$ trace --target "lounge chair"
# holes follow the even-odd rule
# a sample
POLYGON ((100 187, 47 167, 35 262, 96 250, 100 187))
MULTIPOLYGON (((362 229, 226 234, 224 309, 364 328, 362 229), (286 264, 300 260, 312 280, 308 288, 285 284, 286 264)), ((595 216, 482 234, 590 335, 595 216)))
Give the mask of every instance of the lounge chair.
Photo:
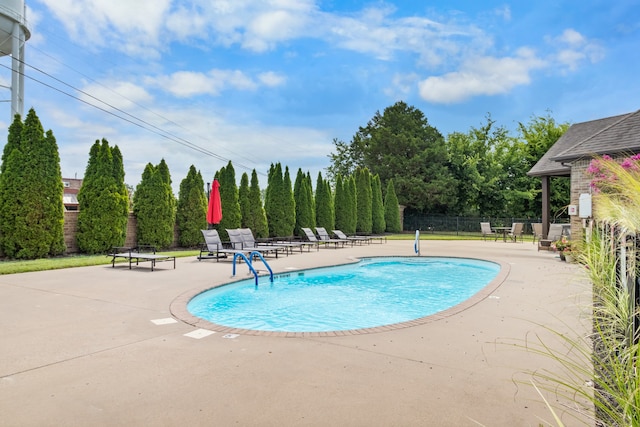
POLYGON ((341 230, 335 230, 331 230, 338 239, 347 240, 351 242, 353 247, 353 244, 357 243, 361 244, 363 243, 367 243, 367 244, 371 242, 371 238, 367 236, 348 236, 344 234, 341 230))
POLYGON ((517 242, 518 237, 520 237, 522 243, 523 241, 523 232, 524 224, 522 223, 513 223, 512 226, 512 230, 507 235, 513 242, 517 242))
POLYGON ((292 253, 294 248, 299 248, 302 253, 303 245, 301 242, 286 242, 282 240, 278 241, 271 241, 264 243, 256 242, 253 234, 251 229, 247 228, 240 229, 240 232, 244 245, 248 247, 266 248, 275 247, 283 249, 287 255, 291 252, 292 253))
POLYGON ((320 240, 321 241, 329 243, 333 243, 337 246, 339 244, 341 244, 343 248, 345 244, 349 242, 349 240, 345 239, 332 239, 324 227, 316 227, 316 231, 318 236, 320 240))
MULTIPOLYGON (((306 228, 302 227, 301 229, 305 234, 305 236, 309 242, 314 243, 317 245, 319 251, 319 248, 320 244, 325 245, 329 243, 325 241, 319 240, 312 230, 310 228, 306 228)), ((337 244, 335 246, 337 249, 337 244)))
POLYGON ((532 226, 533 242, 535 245, 536 239, 540 240, 542 237, 542 223, 532 223, 531 226, 532 226))
POLYGON ((232 246, 236 250, 248 251, 250 252, 255 251, 265 255, 270 254, 274 254, 277 259, 278 255, 278 252, 284 248, 266 245, 260 245, 256 244, 250 229, 243 229, 248 231, 243 233, 242 229, 226 229, 232 246), (247 236, 251 233, 251 237, 247 236))
POLYGON ((546 239, 539 239, 538 244, 538 250, 551 250, 551 243, 561 239, 563 232, 563 224, 551 224, 549 230, 548 234, 546 239))
POLYGON ((242 253, 247 257, 251 251, 249 251, 225 248, 223 243, 220 238, 218 231, 214 229, 209 230, 201 230, 204 238, 205 242, 201 248, 198 260, 215 258, 217 262, 221 258, 226 258, 230 254, 242 253))
POLYGON ((486 241, 487 236, 495 236, 495 240, 497 241, 497 233, 494 232, 491 227, 489 222, 481 222, 480 225, 483 239, 486 241))

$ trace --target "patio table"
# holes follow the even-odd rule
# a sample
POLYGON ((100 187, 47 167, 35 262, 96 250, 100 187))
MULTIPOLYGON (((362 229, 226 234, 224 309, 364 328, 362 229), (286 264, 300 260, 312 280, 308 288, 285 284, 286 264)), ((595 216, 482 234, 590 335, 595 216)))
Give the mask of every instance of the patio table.
POLYGON ((492 227, 494 232, 499 233, 497 234, 502 234, 503 240, 503 242, 506 242, 506 238, 508 233, 512 230, 512 227, 510 226, 508 227, 492 227))

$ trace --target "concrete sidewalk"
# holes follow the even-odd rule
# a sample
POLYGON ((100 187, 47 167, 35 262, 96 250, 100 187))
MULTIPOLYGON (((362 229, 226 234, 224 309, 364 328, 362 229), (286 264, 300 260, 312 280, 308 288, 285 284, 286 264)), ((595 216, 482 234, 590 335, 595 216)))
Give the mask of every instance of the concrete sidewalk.
MULTIPOLYGON (((478 426, 525 426, 552 425, 553 417, 529 382, 533 371, 559 371, 558 363, 513 344, 541 337, 546 344, 559 345, 545 327, 571 335, 589 332, 590 287, 578 266, 561 262, 554 253, 538 252, 533 244, 473 241, 422 241, 422 256, 466 256, 496 261, 506 266, 500 283, 494 283, 490 295, 482 294, 463 309, 416 325, 376 333, 351 335, 286 337, 215 332, 183 322, 165 323, 173 318, 170 307, 181 307, 186 295, 231 280, 231 262, 179 257, 175 271, 170 263, 158 263, 153 273, 146 264, 130 270, 123 264, 0 276, 0 426, 284 426, 478 426)), ((298 253, 276 259, 267 258, 275 272, 348 262, 358 256, 413 255, 413 241, 391 241, 379 244, 298 253)), ((544 393, 553 404, 562 408, 566 402, 557 402, 557 396, 544 393)), ((566 412, 563 417, 566 426, 579 424, 566 412)))

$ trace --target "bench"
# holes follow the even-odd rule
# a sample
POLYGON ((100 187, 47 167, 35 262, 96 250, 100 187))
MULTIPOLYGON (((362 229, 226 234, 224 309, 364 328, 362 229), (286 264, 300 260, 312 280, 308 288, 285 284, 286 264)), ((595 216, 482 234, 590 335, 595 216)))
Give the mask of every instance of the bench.
POLYGON ((155 247, 149 246, 137 246, 135 247, 113 247, 111 251, 107 256, 112 256, 112 267, 115 267, 115 262, 117 258, 123 258, 128 260, 129 264, 129 269, 131 269, 134 259, 137 266, 140 262, 149 261, 151 264, 151 271, 153 271, 157 261, 173 261, 173 267, 175 270, 175 256, 163 254, 157 254, 155 247))

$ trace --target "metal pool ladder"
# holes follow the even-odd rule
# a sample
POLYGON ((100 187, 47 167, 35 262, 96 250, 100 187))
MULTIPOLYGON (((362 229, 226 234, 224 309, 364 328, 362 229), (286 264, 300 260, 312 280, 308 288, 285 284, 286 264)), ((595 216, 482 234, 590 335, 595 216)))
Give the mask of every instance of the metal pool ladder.
POLYGON ((238 252, 234 254, 233 261, 233 266, 232 275, 235 276, 236 272, 236 261, 239 256, 244 259, 250 270, 253 274, 255 278, 255 286, 258 287, 258 274, 252 264, 251 260, 256 256, 260 258, 268 270, 270 274, 270 282, 274 281, 273 277, 273 273, 271 268, 264 258, 261 253, 256 251, 252 251, 249 256, 249 258, 243 253, 238 252))

